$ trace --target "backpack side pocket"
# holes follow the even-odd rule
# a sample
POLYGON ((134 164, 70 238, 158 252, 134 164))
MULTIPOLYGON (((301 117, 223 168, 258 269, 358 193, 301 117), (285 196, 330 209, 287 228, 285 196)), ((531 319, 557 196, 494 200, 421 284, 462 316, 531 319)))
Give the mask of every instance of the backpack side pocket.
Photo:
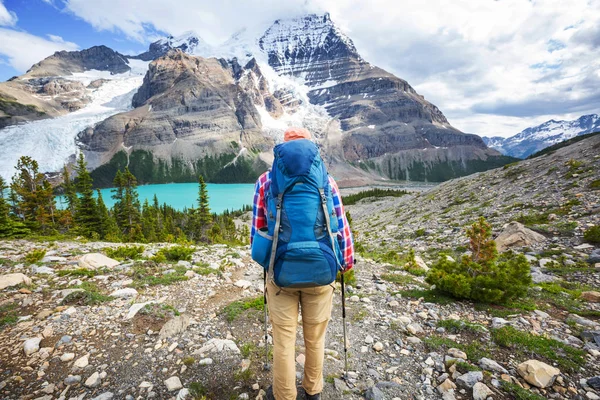
POLYGON ((269 233, 266 227, 255 232, 253 239, 251 254, 252 259, 260 264, 264 269, 268 268, 270 259, 273 242, 273 237, 267 234, 269 233))

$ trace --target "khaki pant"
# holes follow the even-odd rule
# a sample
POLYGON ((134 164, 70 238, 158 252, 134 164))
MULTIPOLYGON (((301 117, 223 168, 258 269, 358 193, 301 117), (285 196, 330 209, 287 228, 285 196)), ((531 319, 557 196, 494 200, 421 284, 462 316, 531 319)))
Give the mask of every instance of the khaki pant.
POLYGON ((299 304, 301 308, 303 330, 305 346, 305 357, 303 387, 310 396, 321 392, 323 388, 323 369, 325 333, 331 314, 334 287, 330 286, 314 287, 316 288, 288 289, 280 288, 268 280, 267 287, 267 304, 273 329, 273 392, 276 400, 295 400, 297 395, 295 361, 295 349, 299 304))

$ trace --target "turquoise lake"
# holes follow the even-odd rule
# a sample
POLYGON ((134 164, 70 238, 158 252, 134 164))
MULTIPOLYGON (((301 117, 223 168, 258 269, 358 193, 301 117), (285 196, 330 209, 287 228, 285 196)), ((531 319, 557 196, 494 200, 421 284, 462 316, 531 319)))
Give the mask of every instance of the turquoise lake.
MULTIPOLYGON (((176 209, 181 210, 185 208, 197 207, 197 203, 199 187, 198 183, 172 183, 170 184, 155 184, 138 186, 137 189, 141 205, 147 199, 149 203, 152 203, 154 195, 156 195, 160 204, 166 203, 176 209)), ((254 192, 254 184, 212 184, 208 183, 207 187, 209 198, 209 204, 212 212, 220 213, 226 210, 236 210, 240 209, 245 205, 252 205, 254 192)), ((108 208, 112 207, 114 202, 110 188, 100 190, 104 201, 108 208)), ((66 207, 65 198, 59 195, 56 199, 57 206, 60 208, 66 207)))

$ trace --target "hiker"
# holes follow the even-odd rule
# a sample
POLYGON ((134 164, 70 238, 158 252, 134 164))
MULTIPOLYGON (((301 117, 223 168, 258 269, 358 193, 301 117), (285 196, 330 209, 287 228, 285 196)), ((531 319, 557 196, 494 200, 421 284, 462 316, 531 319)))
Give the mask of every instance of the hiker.
MULTIPOLYGON (((284 134, 284 142, 274 148, 275 158, 272 169, 262 174, 256 182, 253 209, 253 217, 251 235, 252 257, 265 268, 265 302, 272 325, 273 347, 273 385, 267 389, 267 399, 284 400, 295 400, 297 395, 295 363, 295 346, 299 307, 301 311, 305 348, 304 375, 301 388, 306 392, 306 399, 319 400, 323 387, 323 369, 325 333, 331 313, 335 277, 338 271, 346 272, 354 266, 354 252, 350 228, 344 212, 340 193, 336 183, 327 173, 317 147, 311 140, 311 134, 304 128, 288 128, 284 134)), ((265 336, 266 332, 266 313, 265 309, 265 336)))

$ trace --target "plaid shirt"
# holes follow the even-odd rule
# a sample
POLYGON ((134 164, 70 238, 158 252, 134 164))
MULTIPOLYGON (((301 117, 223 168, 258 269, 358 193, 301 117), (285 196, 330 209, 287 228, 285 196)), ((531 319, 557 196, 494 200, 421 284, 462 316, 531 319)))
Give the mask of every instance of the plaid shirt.
MULTIPOLYGON (((348 271, 353 267, 354 261, 354 250, 351 230, 344 211, 340 193, 337 184, 333 178, 329 175, 329 183, 332 189, 332 194, 335 211, 338 221, 339 230, 337 234, 341 239, 340 243, 342 252, 344 259, 343 271, 348 271)), ((251 245, 255 232, 260 229, 267 227, 265 196, 265 191, 269 190, 271 182, 270 170, 260 176, 256 182, 253 206, 253 217, 250 237, 251 245)))

